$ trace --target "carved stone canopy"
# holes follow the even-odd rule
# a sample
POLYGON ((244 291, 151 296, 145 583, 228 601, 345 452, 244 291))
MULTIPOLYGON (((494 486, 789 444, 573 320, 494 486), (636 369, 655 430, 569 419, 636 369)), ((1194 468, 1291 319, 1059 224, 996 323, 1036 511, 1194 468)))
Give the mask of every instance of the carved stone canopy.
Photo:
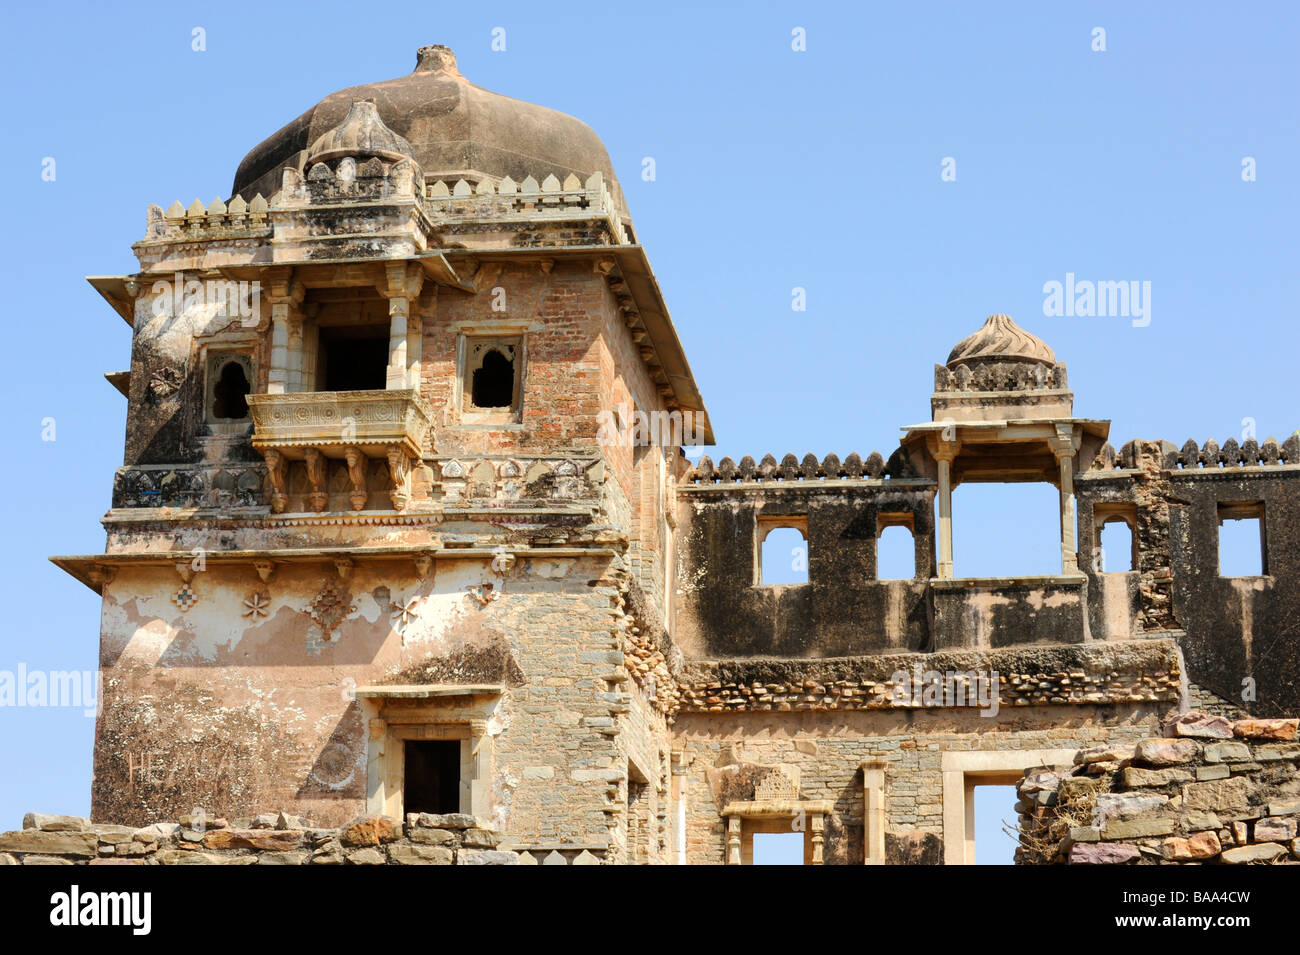
POLYGON ((414 157, 409 143, 385 124, 379 114, 373 99, 354 101, 342 122, 316 139, 308 151, 306 161, 308 165, 344 157, 359 159, 378 158, 394 162, 414 157))

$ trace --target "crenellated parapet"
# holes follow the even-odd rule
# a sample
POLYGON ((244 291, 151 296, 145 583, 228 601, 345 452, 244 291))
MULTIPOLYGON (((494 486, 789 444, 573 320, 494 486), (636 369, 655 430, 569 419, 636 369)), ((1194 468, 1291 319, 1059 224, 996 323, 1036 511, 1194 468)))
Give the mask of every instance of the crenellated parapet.
MULTIPOLYGON (((1300 464, 1300 433, 1294 433, 1280 444, 1272 435, 1261 443, 1252 437, 1239 443, 1235 438, 1228 438, 1221 446, 1212 438, 1200 445, 1193 439, 1189 439, 1180 449, 1167 442, 1162 442, 1161 467, 1166 470, 1204 470, 1279 466, 1300 464)), ((1108 442, 1103 445, 1090 466, 1089 471, 1133 470, 1138 468, 1139 441, 1130 441, 1117 450, 1108 442)))
POLYGON ((594 218, 605 222, 615 244, 627 244, 631 241, 628 231, 601 173, 596 172, 583 181, 571 173, 562 181, 553 174, 546 175, 540 182, 531 174, 518 184, 509 175, 497 181, 485 177, 473 185, 463 178, 455 181, 439 180, 428 185, 423 194, 430 207, 432 219, 438 223, 465 222, 485 220, 515 224, 594 218))
POLYGON ((863 480, 878 481, 890 478, 909 478, 917 476, 905 456, 896 451, 887 461, 879 452, 874 451, 864 460, 856 453, 851 453, 842 461, 834 452, 819 460, 809 452, 801 459, 789 452, 779 461, 770 453, 756 463, 748 454, 737 464, 728 456, 715 465, 708 455, 703 456, 682 478, 682 484, 699 486, 755 482, 787 482, 829 480, 863 480))
POLYGON ((270 230, 268 219, 269 203, 259 192, 250 203, 237 195, 227 203, 217 197, 205 206, 197 197, 187 208, 175 200, 165 212, 159 205, 149 205, 147 212, 146 240, 166 239, 195 240, 250 236, 269 234, 270 230))

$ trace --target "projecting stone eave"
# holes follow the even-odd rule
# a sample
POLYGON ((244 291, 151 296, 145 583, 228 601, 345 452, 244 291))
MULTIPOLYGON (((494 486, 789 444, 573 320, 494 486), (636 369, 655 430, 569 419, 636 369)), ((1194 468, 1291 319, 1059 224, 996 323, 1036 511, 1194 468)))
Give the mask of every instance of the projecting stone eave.
POLYGON ((139 275, 93 275, 85 277, 87 281, 96 291, 130 327, 134 327, 134 297, 128 290, 128 286, 138 280, 139 275))
MULTIPOLYGON (((480 546, 447 547, 419 544, 375 547, 297 548, 274 548, 261 550, 211 551, 204 554, 205 565, 211 570, 221 566, 257 568, 264 564, 269 575, 274 573, 274 565, 312 563, 329 566, 332 575, 340 562, 448 561, 453 560, 489 561, 502 555, 501 548, 480 546)), ((102 594, 104 584, 111 580, 117 568, 135 566, 164 566, 190 567, 194 556, 191 551, 143 551, 80 555, 61 555, 48 557, 49 561, 97 593, 102 594)), ((593 544, 585 546, 515 546, 508 548, 508 555, 517 558, 542 557, 551 558, 602 557, 612 558, 623 554, 623 548, 593 544)))

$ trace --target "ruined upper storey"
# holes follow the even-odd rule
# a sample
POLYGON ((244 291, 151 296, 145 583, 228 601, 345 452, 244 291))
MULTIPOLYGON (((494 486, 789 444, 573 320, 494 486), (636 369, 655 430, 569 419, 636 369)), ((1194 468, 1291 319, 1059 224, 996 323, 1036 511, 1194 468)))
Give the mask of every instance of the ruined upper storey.
POLYGON ((453 51, 439 44, 420 48, 414 72, 404 77, 348 88, 329 95, 250 151, 237 171, 232 191, 250 202, 258 192, 268 195, 278 188, 282 168, 307 173, 311 146, 340 123, 357 100, 372 100, 383 122, 410 145, 410 155, 430 179, 500 182, 507 177, 518 183, 533 175, 539 182, 552 175, 562 182, 571 175, 584 182, 594 173, 602 175, 619 213, 626 217, 627 209, 606 150, 594 130, 572 116, 485 90, 462 77, 453 51))

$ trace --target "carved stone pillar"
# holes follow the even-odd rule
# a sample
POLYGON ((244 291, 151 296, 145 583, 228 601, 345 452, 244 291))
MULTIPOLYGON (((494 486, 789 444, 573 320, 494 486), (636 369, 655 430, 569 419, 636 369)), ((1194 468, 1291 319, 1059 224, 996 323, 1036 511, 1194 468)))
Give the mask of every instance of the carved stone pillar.
POLYGON ((727 818, 727 837, 726 850, 727 854, 726 865, 742 865, 741 847, 743 818, 739 815, 732 815, 727 818))
POLYGON ((941 436, 931 448, 938 464, 938 504, 939 516, 938 527, 939 557, 937 565, 938 577, 942 579, 952 579, 954 574, 952 531, 952 495, 951 464, 960 449, 960 443, 956 441, 944 440, 941 436))
POLYGON ((389 298, 390 331, 388 364, 386 378, 386 389, 391 390, 406 389, 407 361, 407 328, 409 321, 409 301, 404 297, 389 298))
POLYGON ((404 262, 387 263, 385 271, 385 284, 379 291, 389 300, 389 316, 390 320, 388 360, 385 388, 389 390, 401 390, 412 387, 418 387, 418 381, 411 383, 408 365, 408 342, 411 337, 411 324, 413 320, 419 326, 418 308, 412 308, 420 294, 423 283, 424 274, 418 265, 404 262))
POLYGON ((810 835, 812 846, 811 865, 824 865, 824 816, 820 813, 813 813, 809 815, 810 829, 810 835))
POLYGON ((291 325, 296 325, 298 346, 301 347, 301 316, 294 314, 305 295, 305 288, 302 284, 285 277, 272 279, 269 297, 271 305, 271 354, 267 390, 267 394, 282 394, 290 391, 291 367, 291 325))
POLYGON ((1051 440, 1051 448, 1057 460, 1060 476, 1060 528, 1062 571, 1063 575, 1078 575, 1075 511, 1075 499, 1073 483, 1074 456, 1078 449, 1081 437, 1072 424, 1058 424, 1055 428, 1056 434, 1051 440))

